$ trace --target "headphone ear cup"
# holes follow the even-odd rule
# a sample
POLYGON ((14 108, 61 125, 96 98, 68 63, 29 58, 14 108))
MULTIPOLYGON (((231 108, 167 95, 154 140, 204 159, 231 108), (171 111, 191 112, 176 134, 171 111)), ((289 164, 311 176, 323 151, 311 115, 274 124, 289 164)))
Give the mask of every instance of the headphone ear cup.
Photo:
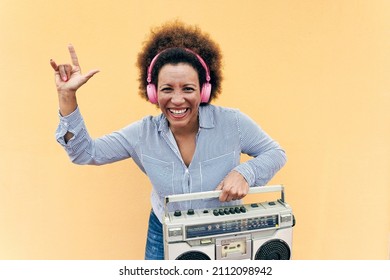
POLYGON ((154 84, 148 84, 146 90, 147 90, 147 94, 149 101, 153 104, 157 104, 158 99, 157 98, 157 93, 156 88, 154 84))
POLYGON ((201 103, 208 103, 210 98, 211 92, 211 84, 208 82, 207 82, 203 84, 201 92, 201 103))

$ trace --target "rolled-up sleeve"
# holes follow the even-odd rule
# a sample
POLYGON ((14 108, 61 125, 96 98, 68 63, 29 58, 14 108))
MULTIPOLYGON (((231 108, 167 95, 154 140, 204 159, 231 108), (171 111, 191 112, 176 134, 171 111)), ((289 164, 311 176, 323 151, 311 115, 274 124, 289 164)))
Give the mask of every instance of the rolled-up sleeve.
POLYGON ((84 125, 84 122, 79 110, 78 106, 75 111, 65 117, 58 113, 60 121, 55 134, 57 142, 61 144, 63 146, 69 146, 68 144, 70 142, 76 137, 73 136, 68 142, 68 143, 65 141, 65 136, 67 132, 71 132, 73 135, 77 135, 84 125))
POLYGON ((267 184, 278 171, 285 165, 287 158, 285 152, 277 142, 275 141, 265 132, 254 121, 244 114, 239 113, 237 118, 240 136, 241 152, 254 158, 239 165, 234 169, 244 176, 250 186, 259 186, 267 184))
POLYGON ((131 157, 133 151, 133 147, 131 141, 135 142, 138 134, 139 127, 138 123, 134 123, 133 125, 126 128, 98 138, 92 139, 89 134, 82 116, 78 108, 69 115, 64 117, 59 114, 60 121, 55 134, 57 142, 64 148, 72 162, 78 164, 100 165, 110 163, 131 157), (68 131, 74 135, 66 142, 64 137, 68 131))

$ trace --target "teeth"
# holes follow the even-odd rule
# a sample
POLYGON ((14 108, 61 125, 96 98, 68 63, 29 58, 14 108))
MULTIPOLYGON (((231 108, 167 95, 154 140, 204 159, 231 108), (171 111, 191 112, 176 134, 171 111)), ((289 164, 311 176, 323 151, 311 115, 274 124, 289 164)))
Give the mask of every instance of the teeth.
POLYGON ((179 110, 170 109, 170 111, 174 114, 181 114, 185 113, 187 109, 183 109, 179 110))

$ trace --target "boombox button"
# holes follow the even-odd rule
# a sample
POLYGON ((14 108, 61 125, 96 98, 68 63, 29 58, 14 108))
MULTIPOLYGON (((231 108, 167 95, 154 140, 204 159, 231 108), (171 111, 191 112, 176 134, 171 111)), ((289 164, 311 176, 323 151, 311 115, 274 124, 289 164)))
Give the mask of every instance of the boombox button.
POLYGON ((174 216, 178 217, 181 216, 181 211, 179 210, 175 210, 174 215, 174 216))
POLYGON ((182 229, 180 228, 170 228, 169 227, 168 232, 169 237, 176 236, 181 236, 182 234, 182 229))
POLYGON ((244 213, 246 212, 246 208, 243 206, 241 206, 240 209, 241 212, 244 213))
POLYGON ((187 214, 190 215, 194 215, 194 209, 188 209, 187 214))
POLYGON ((213 212, 214 216, 219 216, 219 211, 216 209, 214 209, 213 212))
POLYGON ((279 215, 281 216, 281 223, 284 223, 289 222, 293 219, 292 218, 291 214, 283 214, 279 215))
POLYGON ((204 245, 208 245, 212 243, 212 240, 210 239, 202 239, 201 241, 200 239, 200 244, 204 245))

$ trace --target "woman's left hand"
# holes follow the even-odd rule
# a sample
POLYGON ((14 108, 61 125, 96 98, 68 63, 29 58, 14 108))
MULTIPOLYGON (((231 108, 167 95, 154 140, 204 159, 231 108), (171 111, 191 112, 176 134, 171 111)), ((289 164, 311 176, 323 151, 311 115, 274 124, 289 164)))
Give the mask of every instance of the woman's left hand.
POLYGON ((238 172, 234 170, 230 172, 218 186, 215 190, 222 190, 222 192, 219 198, 220 202, 228 202, 232 200, 234 200, 241 199, 247 195, 249 190, 249 186, 247 182, 243 176, 238 172))

